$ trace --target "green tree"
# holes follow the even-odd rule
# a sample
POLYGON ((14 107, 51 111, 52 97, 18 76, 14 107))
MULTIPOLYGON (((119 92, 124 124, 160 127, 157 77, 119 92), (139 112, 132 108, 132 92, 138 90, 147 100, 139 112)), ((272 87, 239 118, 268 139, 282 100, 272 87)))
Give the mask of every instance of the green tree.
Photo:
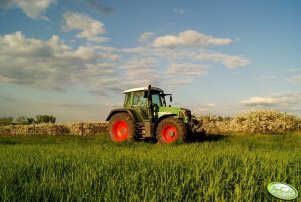
POLYGON ((16 121, 18 123, 24 125, 28 124, 32 124, 36 121, 34 120, 36 119, 23 116, 21 116, 17 118, 16 121))
POLYGON ((36 118, 36 123, 54 123, 56 122, 56 118, 54 116, 44 115, 37 115, 36 118))
POLYGON ((8 125, 12 123, 13 119, 13 117, 1 117, 0 120, 0 125, 8 125))
POLYGON ((27 118, 28 125, 29 124, 33 124, 35 121, 35 119, 33 118, 27 118))
POLYGON ((18 123, 24 125, 29 124, 27 118, 23 116, 21 116, 17 118, 16 121, 18 123))

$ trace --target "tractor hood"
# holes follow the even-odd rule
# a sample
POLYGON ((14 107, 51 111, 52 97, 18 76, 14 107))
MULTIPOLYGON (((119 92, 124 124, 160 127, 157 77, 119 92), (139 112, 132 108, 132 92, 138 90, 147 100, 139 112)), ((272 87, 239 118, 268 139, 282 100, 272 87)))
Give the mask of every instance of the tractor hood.
POLYGON ((173 115, 179 118, 182 118, 185 123, 189 123, 191 120, 191 111, 187 109, 178 107, 159 107, 154 110, 155 116, 155 118, 159 118, 166 115, 173 115))
POLYGON ((180 108, 178 107, 159 107, 153 112, 155 112, 155 116, 156 118, 160 118, 161 116, 168 115, 173 115, 171 114, 178 116, 179 114, 180 108))

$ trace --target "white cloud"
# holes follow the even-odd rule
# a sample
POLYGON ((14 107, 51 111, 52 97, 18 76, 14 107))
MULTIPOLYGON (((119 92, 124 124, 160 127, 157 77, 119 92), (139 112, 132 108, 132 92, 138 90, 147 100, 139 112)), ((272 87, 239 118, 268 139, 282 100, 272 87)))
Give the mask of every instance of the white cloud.
POLYGON ((244 105, 254 106, 259 105, 273 105, 277 103, 278 103, 278 99, 277 98, 267 97, 252 97, 247 100, 242 100, 240 103, 244 105))
MULTIPOLYGON (((120 54, 121 60, 121 72, 124 72, 128 77, 130 83, 135 84, 140 84, 152 82, 160 83, 164 85, 170 85, 174 87, 190 83, 197 78, 208 74, 209 62, 221 63, 227 67, 232 68, 245 65, 250 62, 245 58, 214 52, 204 52, 204 48, 188 48, 184 46, 176 48, 172 48, 156 47, 147 45, 133 48, 125 48, 121 49, 112 47, 100 46, 95 45, 94 48, 101 51, 105 51, 109 53, 116 53, 120 54)), ((149 38, 147 36, 143 39, 149 38)), ((146 31, 146 35, 149 35, 146 31)))
POLYGON ((130 69, 135 70, 148 69, 152 69, 156 65, 156 61, 153 59, 147 59, 137 58, 133 58, 129 60, 128 60, 125 65, 125 69, 130 70, 130 69))
POLYGON ((208 66, 204 65, 187 63, 176 63, 167 65, 167 66, 163 65, 157 60, 150 58, 133 58, 128 60, 122 68, 126 74, 128 79, 128 82, 137 85, 141 86, 145 86, 149 84, 163 85, 167 85, 172 87, 176 87, 180 85, 184 85, 192 82, 194 78, 199 76, 203 76, 207 74, 206 70, 208 66))
POLYGON ((175 87, 186 85, 191 83, 193 81, 189 78, 183 78, 179 79, 175 78, 174 79, 170 79, 167 83, 168 83, 168 87, 173 88, 177 88, 175 87))
POLYGON ((29 18, 36 19, 40 19, 47 20, 49 19, 45 16, 43 14, 51 4, 56 4, 57 0, 2 0, 0 3, 0 8, 8 9, 18 7, 16 8, 20 8, 29 18))
POLYGON ((261 80, 271 80, 279 78, 277 77, 279 76, 271 75, 261 75, 263 76, 259 76, 258 79, 261 80))
POLYGON ((201 114, 210 112, 215 111, 213 110, 217 107, 216 105, 212 103, 207 103, 209 104, 200 105, 196 107, 197 106, 192 107, 194 108, 196 113, 201 113, 201 114))
POLYGON ((96 78, 92 80, 88 83, 89 82, 84 83, 84 86, 89 89, 92 89, 88 91, 95 95, 108 96, 112 93, 110 92, 116 92, 120 95, 123 90, 130 88, 130 81, 127 77, 115 74, 109 77, 103 78, 96 78))
POLYGON ((115 53, 132 54, 142 54, 148 51, 146 47, 142 47, 126 48, 118 48, 107 46, 103 46, 87 43, 89 47, 90 47, 97 50, 108 52, 115 53))
POLYGON ((288 71, 291 72, 296 72, 301 70, 301 68, 289 68, 288 71))
MULTIPOLYGON (((230 107, 224 104, 217 104, 210 102, 208 103, 204 103, 190 104, 185 106, 185 103, 179 105, 184 107, 190 109, 193 114, 197 116, 212 115, 224 116, 228 116, 233 113, 234 109, 231 105, 231 110, 230 107)), ((235 115, 235 112, 234 113, 235 115)))
POLYGON ((213 108, 217 106, 213 103, 208 103, 207 106, 211 108, 213 108))
POLYGON ((295 77, 294 78, 293 76, 292 81, 296 82, 300 82, 301 84, 301 75, 295 77))
POLYGON ((127 61, 123 67, 123 69, 128 77, 130 83, 131 82, 137 85, 145 85, 145 86, 151 83, 155 83, 159 81, 160 81, 161 77, 160 76, 160 70, 156 67, 158 67, 158 63, 156 60, 149 58, 132 58, 127 61))
POLYGON ((165 72, 165 74, 169 75, 170 76, 179 76, 183 77, 187 76, 189 77, 202 76, 207 74, 207 72, 203 70, 207 69, 207 66, 205 65, 194 64, 186 63, 177 63, 175 64, 171 64, 165 72))
POLYGON ((247 58, 236 56, 223 54, 221 53, 202 53, 197 56, 196 57, 197 60, 203 61, 207 61, 218 62, 223 63, 226 67, 230 68, 234 68, 250 64, 249 60, 247 58))
POLYGON ((120 49, 111 47, 101 46, 93 46, 99 50, 113 53, 128 54, 130 55, 135 54, 135 57, 140 58, 154 58, 159 59, 171 64, 180 63, 186 63, 186 61, 190 61, 194 63, 206 62, 208 64, 207 62, 221 63, 225 66, 229 68, 234 68, 250 64, 250 62, 247 58, 239 56, 225 54, 217 52, 210 51, 203 48, 197 48, 191 49, 186 47, 170 48, 158 47, 150 46, 143 46, 132 48, 126 48, 120 49))
POLYGON ((80 31, 76 36, 76 38, 82 38, 92 42, 101 42, 108 41, 108 38, 101 36, 106 33, 106 30, 103 23, 90 17, 86 15, 74 12, 67 12, 63 15, 64 19, 64 23, 62 26, 63 31, 77 30, 81 30, 80 31))
POLYGON ((180 9, 174 9, 173 12, 178 14, 182 15, 188 12, 188 10, 180 9))
POLYGON ((88 79, 93 79, 99 77, 107 76, 111 76, 117 72, 117 68, 112 64, 108 63, 97 63, 93 64, 85 64, 83 70, 82 68, 78 74, 76 74, 76 78, 80 78, 81 80, 88 79))
POLYGON ((226 38, 215 38, 211 36, 203 34, 193 30, 185 30, 187 31, 180 32, 178 36, 171 35, 167 35, 156 38, 153 42, 153 46, 156 47, 162 47, 173 48, 181 46, 196 47, 205 47, 209 45, 218 45, 216 46, 222 45, 226 45, 230 44, 233 40, 226 38))
MULTIPOLYGON (((5 83, 11 83, 34 88, 49 90, 63 91, 74 85, 79 85, 91 93, 99 95, 108 95, 112 92, 118 91, 119 92, 127 88, 151 84, 175 87, 188 84, 201 77, 210 73, 207 61, 212 62, 219 62, 231 68, 247 64, 248 60, 244 58, 213 52, 204 52, 204 48, 196 48, 192 49, 184 46, 173 49, 148 45, 139 47, 118 49, 120 48, 102 46, 91 42, 84 46, 72 48, 67 45, 57 36, 53 36, 47 41, 31 38, 27 38, 20 32, 15 32, 17 33, 0 36, 0 47, 7 47, 4 49, 0 49, 0 64, 5 64, 0 67, 0 82, 5 83)), ((81 35, 84 31, 84 27, 83 22, 94 22, 92 18, 75 13, 66 13, 65 17, 66 22, 64 30, 78 29, 82 31, 79 35, 88 37, 88 35, 81 35), (74 16, 79 17, 75 22, 74 16)), ((101 37, 105 30, 101 31, 97 30, 94 37, 101 37)), ((145 40, 153 34, 148 32, 144 38, 145 40)), ((93 26, 87 25, 87 31, 93 26)), ((186 44, 193 43, 186 40, 186 44)), ((180 34, 182 40, 186 39, 180 34)), ((195 38, 191 41, 197 41, 195 38)))
MULTIPOLYGON (((0 36, 0 47, 7 47, 0 49, 0 82, 17 84, 34 88, 60 91, 64 90, 73 84, 83 84, 91 82, 97 77, 110 76, 114 74, 117 68, 112 64, 114 56, 98 52, 88 47, 81 46, 73 50, 61 41, 58 36, 53 36, 47 41, 30 38, 26 38, 21 32, 16 32, 18 33, 0 36)), ((97 86, 100 88, 103 86, 97 86)))
POLYGON ((139 42, 143 44, 144 44, 148 43, 151 37, 155 35, 154 34, 153 32, 145 32, 141 34, 139 38, 139 42))
POLYGON ((186 63, 176 63, 167 65, 163 65, 160 60, 152 58, 146 58, 134 57, 136 58, 131 58, 125 62, 121 67, 121 71, 125 74, 130 87, 141 86, 145 86, 149 84, 158 85, 165 85, 173 87, 178 87, 176 86, 187 84, 192 82, 194 78, 208 74, 206 73, 207 66, 205 65, 186 63))
POLYGON ((291 93, 289 94, 282 94, 270 96, 260 97, 252 97, 246 100, 244 100, 240 101, 240 104, 247 106, 256 106, 275 107, 282 107, 296 105, 300 104, 301 107, 301 93, 291 93))
POLYGON ((240 111, 247 111, 256 109, 261 108, 273 109, 276 110, 286 112, 297 115, 297 116, 301 116, 300 112, 301 110, 301 92, 297 92, 293 93, 279 94, 269 96, 257 97, 251 97, 248 99, 240 101, 240 111))

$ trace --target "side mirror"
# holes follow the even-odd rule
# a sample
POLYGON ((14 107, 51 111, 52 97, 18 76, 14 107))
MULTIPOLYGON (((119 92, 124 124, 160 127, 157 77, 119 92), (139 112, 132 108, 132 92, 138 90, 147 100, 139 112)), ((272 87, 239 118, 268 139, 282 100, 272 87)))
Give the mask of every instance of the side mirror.
POLYGON ((172 102, 173 98, 172 99, 172 95, 170 95, 170 102, 172 102))

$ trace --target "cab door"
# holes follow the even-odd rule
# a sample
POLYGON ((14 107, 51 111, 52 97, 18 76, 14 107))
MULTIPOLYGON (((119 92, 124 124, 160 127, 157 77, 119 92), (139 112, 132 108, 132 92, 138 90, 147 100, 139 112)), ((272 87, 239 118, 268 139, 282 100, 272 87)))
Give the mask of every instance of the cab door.
POLYGON ((135 109, 138 113, 137 114, 141 121, 147 121, 149 119, 148 114, 148 103, 147 98, 144 97, 144 92, 142 91, 135 91, 137 92, 133 92, 132 101, 132 105, 131 107, 135 109))

